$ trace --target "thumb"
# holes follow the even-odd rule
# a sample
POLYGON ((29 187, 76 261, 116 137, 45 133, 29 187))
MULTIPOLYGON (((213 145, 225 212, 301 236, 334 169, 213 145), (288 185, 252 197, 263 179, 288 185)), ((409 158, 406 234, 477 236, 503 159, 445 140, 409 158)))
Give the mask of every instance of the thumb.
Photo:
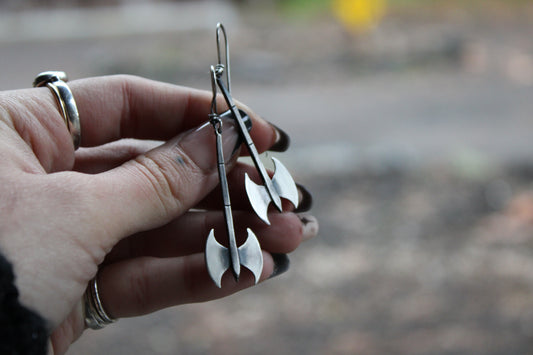
MULTIPOLYGON (((101 201, 99 214, 103 214, 101 220, 107 222, 106 230, 119 239, 137 232, 166 224, 195 205, 213 189, 218 183, 216 144, 214 130, 211 124, 207 123, 198 128, 184 133, 156 148, 131 160, 117 168, 95 176, 99 181, 92 186, 99 186, 98 193, 101 201)), ((222 127, 223 150, 225 162, 231 165, 235 162, 240 143, 238 131, 231 119, 224 119, 222 127)), ((114 244, 118 240, 110 241, 114 244)))

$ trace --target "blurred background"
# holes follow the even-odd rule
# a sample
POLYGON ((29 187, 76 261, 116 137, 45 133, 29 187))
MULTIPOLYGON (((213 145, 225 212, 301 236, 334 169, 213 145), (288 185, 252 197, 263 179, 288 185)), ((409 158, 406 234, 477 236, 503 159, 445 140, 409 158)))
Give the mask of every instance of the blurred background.
POLYGON ((291 134, 292 148, 279 157, 299 181, 315 193, 314 213, 321 223, 320 235, 291 254, 291 270, 277 279, 224 300, 172 308, 145 317, 123 320, 101 332, 90 331, 70 349, 72 354, 533 354, 533 2, 526 0, 374 0, 183 1, 81 0, 74 1, 0 0, 0 89, 29 88, 36 74, 49 69, 65 70, 72 79, 120 72, 210 90, 209 66, 216 61, 214 30, 218 20, 226 24, 231 46, 233 95, 291 134))

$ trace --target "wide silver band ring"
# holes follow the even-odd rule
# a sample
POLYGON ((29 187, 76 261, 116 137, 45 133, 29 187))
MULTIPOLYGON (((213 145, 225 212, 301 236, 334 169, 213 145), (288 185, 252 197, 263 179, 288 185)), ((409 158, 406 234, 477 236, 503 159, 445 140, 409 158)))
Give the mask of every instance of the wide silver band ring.
POLYGON ((65 121, 65 123, 71 135, 75 150, 78 149, 80 144, 81 139, 80 120, 78 110, 72 93, 69 87, 66 83, 68 81, 66 73, 61 71, 48 71, 38 74, 33 83, 33 87, 41 87, 46 85, 54 94, 59 105, 60 111, 65 121))
POLYGON ((110 324, 116 322, 117 319, 112 317, 104 310, 99 294, 97 282, 97 277, 94 277, 89 283, 84 295, 83 303, 84 317, 85 327, 92 329, 101 329, 110 324))

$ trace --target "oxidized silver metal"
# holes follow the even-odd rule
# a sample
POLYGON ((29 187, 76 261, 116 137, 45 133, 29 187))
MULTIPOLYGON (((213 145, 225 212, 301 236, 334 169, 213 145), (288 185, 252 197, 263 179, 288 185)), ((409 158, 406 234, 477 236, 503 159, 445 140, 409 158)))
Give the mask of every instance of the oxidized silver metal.
POLYGON ((276 168, 276 172, 273 179, 270 178, 263 164, 260 159, 259 154, 249 133, 238 109, 235 104, 231 94, 229 71, 229 47, 225 29, 222 24, 217 23, 217 36, 218 63, 213 72, 218 86, 237 123, 241 136, 244 140, 256 168, 263 182, 263 186, 256 185, 246 174, 246 191, 251 204, 255 212, 265 223, 270 224, 267 213, 268 205, 272 202, 281 213, 282 211, 281 197, 288 199, 296 208, 299 202, 297 187, 292 177, 288 171, 279 160, 273 158, 276 168), (225 46, 225 67, 221 60, 221 48, 219 34, 220 30, 224 34, 225 46), (226 84, 222 79, 223 71, 226 70, 226 84))
POLYGON ((242 265, 251 270, 254 275, 256 284, 259 280, 263 266, 263 258, 261 249, 258 239, 248 227, 246 243, 237 248, 228 184, 222 148, 222 123, 216 104, 217 88, 220 90, 238 127, 239 132, 248 150, 263 183, 263 187, 254 183, 246 173, 245 178, 245 188, 252 207, 256 213, 265 223, 270 224, 267 211, 269 205, 272 201, 280 213, 283 209, 281 198, 286 198, 297 208, 299 200, 297 187, 289 172, 281 162, 273 157, 275 172, 272 180, 260 159, 259 154, 249 133, 240 111, 236 106, 231 95, 229 56, 229 47, 226 32, 222 24, 218 23, 216 33, 218 64, 211 67, 211 81, 213 94, 212 98, 210 119, 215 131, 218 168, 219 177, 224 205, 224 214, 229 244, 229 248, 222 245, 215 239, 214 228, 210 232, 207 239, 205 256, 209 275, 218 287, 221 287, 221 279, 226 270, 231 268, 236 280, 238 280, 242 265), (224 35, 225 60, 222 64, 220 32, 224 35), (223 81, 224 71, 226 83, 223 81))
POLYGON ((100 299, 96 276, 89 283, 84 295, 83 304, 85 326, 92 329, 101 329, 110 324, 116 322, 117 319, 111 317, 104 309, 102 303, 100 299))
POLYGON ((210 121, 213 126, 216 138, 216 146, 218 173, 222 192, 222 196, 224 207, 224 214, 226 225, 226 231, 228 238, 229 248, 225 247, 216 241, 213 228, 210 232, 206 242, 205 258, 209 274, 216 285, 220 288, 222 287, 221 283, 222 277, 226 270, 231 267, 234 278, 238 281, 241 269, 241 265, 249 269, 254 275, 256 284, 259 280, 263 266, 263 260, 261 248, 258 240, 254 233, 249 229, 247 229, 248 234, 246 242, 240 247, 237 247, 229 190, 224 159, 222 137, 222 121, 216 110, 216 71, 215 67, 211 67, 212 79, 213 101, 212 99, 210 121))
POLYGON ((216 285, 220 288, 222 287, 221 282, 223 274, 231 267, 235 278, 238 281, 240 274, 240 265, 246 267, 253 273, 256 285, 258 283, 263 269, 263 257, 260 244, 254 233, 248 227, 247 232, 248 234, 246 242, 238 248, 233 244, 229 249, 217 242, 214 236, 214 229, 211 230, 206 243, 206 260, 209 274, 216 285), (237 272, 235 269, 237 264, 237 272))
MULTIPOLYGON (((290 201, 293 205, 297 207, 299 202, 299 197, 297 188, 290 174, 284 165, 277 158, 272 158, 275 168, 275 172, 271 182, 277 198, 282 197, 290 201)), ((250 202, 258 217, 266 223, 270 225, 267 212, 269 204, 273 199, 268 189, 269 183, 262 186, 257 184, 252 181, 248 174, 245 174, 245 188, 250 202)))
POLYGON ((33 83, 33 87, 38 87, 47 86, 54 94, 59 105, 60 111, 65 121, 67 128, 70 132, 75 149, 78 149, 81 140, 80 121, 78 110, 72 93, 69 87, 66 83, 68 80, 66 73, 61 71, 47 71, 39 74, 35 79, 33 83))

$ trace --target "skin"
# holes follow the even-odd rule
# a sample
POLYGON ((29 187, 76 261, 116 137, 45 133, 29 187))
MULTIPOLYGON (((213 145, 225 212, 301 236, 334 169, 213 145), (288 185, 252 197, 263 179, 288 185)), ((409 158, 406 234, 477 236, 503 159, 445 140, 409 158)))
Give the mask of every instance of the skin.
MULTIPOLYGON (((179 304, 206 301, 226 296, 253 285, 252 274, 244 271, 238 284, 227 272, 220 290, 208 277, 203 254, 205 240, 212 227, 222 236, 224 221, 219 205, 219 191, 212 191, 218 184, 212 127, 204 125, 210 111, 211 93, 127 76, 114 76, 73 81, 69 83, 76 101, 81 120, 82 148, 75 152, 70 135, 60 114, 54 97, 48 88, 0 92, 0 199, 0 250, 13 265, 21 302, 44 317, 50 326, 50 352, 62 355, 84 330, 81 299, 88 283, 97 274, 101 299, 108 313, 116 318, 137 316, 179 304)), ((293 252, 307 235, 297 215, 291 212, 271 214, 272 227, 264 226, 246 207, 234 212, 237 232, 250 226, 258 236, 263 247, 264 265, 261 280, 267 279, 275 269, 271 253, 293 252)), ((235 146, 238 135, 229 125, 224 135, 226 148, 230 189, 238 197, 235 206, 245 206, 242 176, 247 171, 254 177, 255 168, 236 162, 239 151, 230 156, 228 147, 235 146)), ((253 121, 252 137, 260 153, 269 148, 276 140, 276 129, 245 107, 253 121)))

